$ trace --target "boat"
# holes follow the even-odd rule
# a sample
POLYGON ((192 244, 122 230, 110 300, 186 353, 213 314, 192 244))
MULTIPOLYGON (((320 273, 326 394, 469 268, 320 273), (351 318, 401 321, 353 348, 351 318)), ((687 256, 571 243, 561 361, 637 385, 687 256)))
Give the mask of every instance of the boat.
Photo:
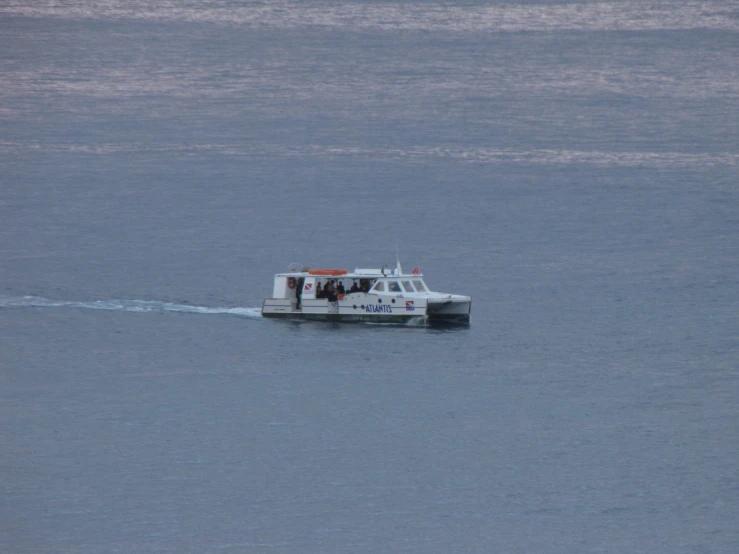
POLYGON ((345 269, 312 268, 290 263, 287 272, 275 274, 272 296, 264 300, 262 310, 263 317, 347 322, 406 323, 426 324, 443 323, 470 324, 471 297, 431 291, 426 284, 422 272, 417 268, 409 274, 403 273, 399 260, 394 270, 384 267, 377 269, 356 268, 352 271, 345 269))

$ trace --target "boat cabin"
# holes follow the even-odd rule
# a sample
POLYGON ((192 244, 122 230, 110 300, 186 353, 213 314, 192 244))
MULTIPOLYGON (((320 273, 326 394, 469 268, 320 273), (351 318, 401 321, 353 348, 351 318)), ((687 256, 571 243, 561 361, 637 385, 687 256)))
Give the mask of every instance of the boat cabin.
POLYGON ((328 298, 326 290, 332 286, 338 290, 336 296, 340 297, 355 292, 370 294, 399 295, 412 295, 429 293, 429 289, 426 285, 421 274, 417 273, 409 275, 397 275, 390 270, 357 268, 351 274, 348 270, 336 269, 315 269, 304 268, 300 272, 279 274, 275 275, 272 298, 290 298, 299 296, 303 299, 313 299, 328 298))

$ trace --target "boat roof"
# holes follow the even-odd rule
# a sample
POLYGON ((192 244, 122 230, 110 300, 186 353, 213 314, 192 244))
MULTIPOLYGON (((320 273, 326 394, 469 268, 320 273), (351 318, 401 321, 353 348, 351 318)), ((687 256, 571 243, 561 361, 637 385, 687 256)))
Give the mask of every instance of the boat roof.
POLYGON ((275 276, 298 277, 302 277, 363 279, 394 278, 422 278, 423 274, 417 268, 411 273, 403 273, 399 263, 396 268, 382 267, 384 268, 356 268, 352 271, 345 269, 336 269, 312 268, 295 264, 290 264, 288 272, 279 273, 275 276))

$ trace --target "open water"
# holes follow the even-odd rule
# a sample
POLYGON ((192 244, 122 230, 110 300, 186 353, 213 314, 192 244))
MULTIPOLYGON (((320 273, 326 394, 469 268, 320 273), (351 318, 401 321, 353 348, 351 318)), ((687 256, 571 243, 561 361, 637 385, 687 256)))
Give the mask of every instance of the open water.
POLYGON ((5 0, 0 6, 0 547, 3 553, 326 553, 330 552, 671 553, 736 553, 739 541, 739 4, 729 0, 685 1, 282 1, 5 0), (262 319, 258 313, 273 276, 293 261, 318 267, 375 267, 395 261, 396 239, 405 269, 421 268, 433 289, 473 296, 472 323, 467 329, 282 322, 262 319))

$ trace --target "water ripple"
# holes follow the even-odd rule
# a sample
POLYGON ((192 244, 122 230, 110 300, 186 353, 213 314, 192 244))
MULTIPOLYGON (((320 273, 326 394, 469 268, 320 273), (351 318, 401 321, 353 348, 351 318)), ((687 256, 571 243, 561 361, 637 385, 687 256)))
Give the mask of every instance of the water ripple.
POLYGON ((435 160, 451 160, 461 162, 493 164, 549 164, 624 167, 650 167, 735 166, 739 164, 739 153, 733 152, 697 153, 675 152, 631 152, 561 149, 539 149, 523 150, 487 147, 425 146, 411 146, 403 148, 375 148, 341 145, 318 145, 294 146, 279 144, 251 144, 247 146, 236 144, 166 144, 162 145, 140 144, 111 144, 99 143, 91 144, 47 143, 12 141, 0 141, 0 152, 18 155, 28 152, 73 153, 100 156, 133 153, 156 153, 167 152, 188 155, 205 153, 247 158, 269 155, 290 158, 331 158, 346 157, 367 160, 389 161, 400 160, 409 163, 424 163, 435 160))
POLYGON ((442 1, 415 5, 398 2, 336 2, 320 1, 308 3, 288 1, 234 3, 221 0, 197 0, 149 2, 142 0, 121 1, 117 0, 98 1, 84 0, 35 4, 15 0, 0 8, 0 14, 40 18, 87 19, 107 20, 124 19, 158 21, 174 21, 271 28, 306 28, 409 30, 458 32, 502 32, 579 30, 584 31, 637 31, 703 29, 738 30, 739 26, 736 5, 720 1, 652 2, 634 1, 574 3, 547 5, 515 5, 509 4, 456 6, 442 1))

